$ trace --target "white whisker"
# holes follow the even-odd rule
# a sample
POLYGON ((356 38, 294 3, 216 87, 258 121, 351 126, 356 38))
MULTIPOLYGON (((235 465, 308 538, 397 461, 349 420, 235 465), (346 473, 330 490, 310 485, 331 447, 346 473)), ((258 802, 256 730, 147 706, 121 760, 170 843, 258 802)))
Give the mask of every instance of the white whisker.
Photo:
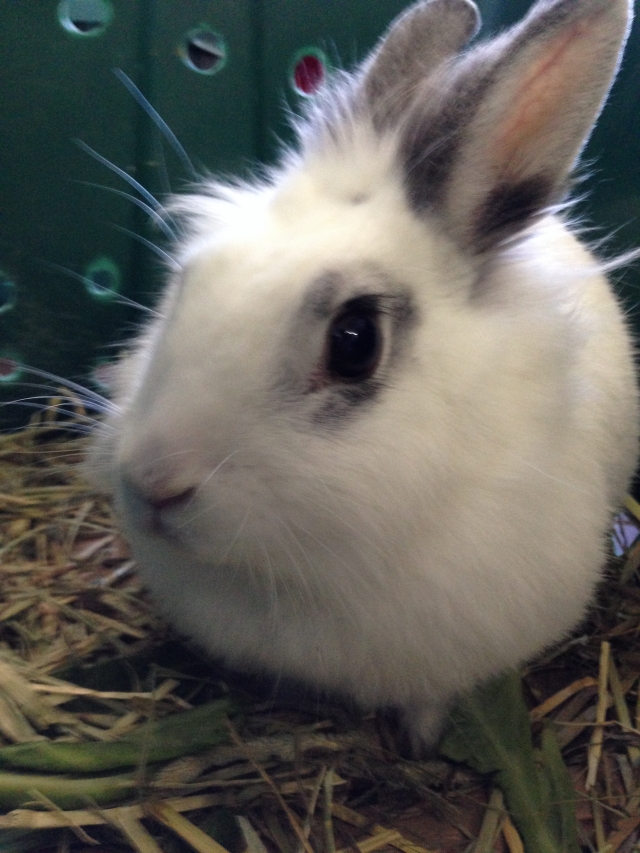
POLYGON ((168 238, 174 240, 177 236, 175 231, 168 222, 172 221, 164 209, 164 215, 158 212, 158 210, 134 195, 110 186, 93 182, 81 181, 83 185, 106 191, 124 198, 145 212, 149 217, 162 231, 168 238))
POLYGON ((219 463, 216 466, 198 486, 198 491, 202 489, 215 475, 233 456, 237 455, 241 451, 238 449, 229 454, 219 463))
POLYGON ((561 479, 538 467, 524 459, 515 455, 512 457, 532 470, 533 470, 552 481, 567 487, 568 488, 579 494, 591 494, 590 490, 578 487, 577 485, 566 480, 561 479))
POLYGON ((166 251, 152 241, 135 232, 120 225, 114 224, 113 227, 120 232, 125 234, 131 237, 149 249, 159 257, 171 268, 176 271, 181 269, 180 264, 166 251))
POLYGON ((68 399, 71 404, 79 402, 93 410, 115 414, 119 413, 119 407, 103 395, 73 381, 41 369, 18 364, 18 369, 22 372, 56 383, 53 387, 34 383, 20 382, 21 387, 42 390, 52 396, 64 396, 68 392, 68 399))
MULTIPOLYGON (((313 585, 310 583, 309 578, 294 555, 287 546, 285 540, 279 536, 281 546, 291 561, 291 568, 295 570, 296 574, 300 581, 299 588, 302 593, 304 593, 306 600, 311 606, 314 611, 318 609, 314 598, 313 585)), ((281 517, 274 514, 273 519, 277 521, 286 532, 297 548, 308 566, 312 577, 317 580, 317 574, 311 561, 306 551, 295 534, 281 517)), ((290 593, 288 586, 286 590, 290 593)), ((275 528, 272 532, 276 533, 275 528)))
POLYGON ((240 537, 245 526, 249 518, 251 510, 251 507, 249 507, 243 519, 239 525, 229 545, 220 559, 220 563, 224 564, 240 537))
POLYGON ((121 178, 140 194, 154 210, 165 215, 170 221, 170 217, 159 201, 139 182, 123 169, 113 163, 93 149, 82 140, 77 138, 73 140, 78 147, 98 162, 121 178))
POLYGON ((272 633, 277 630, 279 621, 278 614, 279 600, 275 575, 273 567, 268 550, 262 541, 263 540, 259 540, 260 547, 263 552, 265 557, 267 570, 266 574, 269 588, 269 610, 268 610, 272 633))
MULTIPOLYGON (((52 262, 47 262, 47 266, 56 270, 72 278, 81 283, 86 287, 91 288, 95 288, 95 283, 90 279, 83 275, 72 270, 52 262)), ((113 298, 115 302, 132 307, 140 311, 151 315, 157 317, 161 316, 158 312, 151 308, 143 305, 119 293, 114 293, 113 298)))
POLYGON ((168 142, 193 179, 197 180, 199 176, 185 150, 172 130, 129 77, 120 68, 116 68, 112 70, 116 77, 125 87, 134 98, 141 108, 145 111, 168 142))

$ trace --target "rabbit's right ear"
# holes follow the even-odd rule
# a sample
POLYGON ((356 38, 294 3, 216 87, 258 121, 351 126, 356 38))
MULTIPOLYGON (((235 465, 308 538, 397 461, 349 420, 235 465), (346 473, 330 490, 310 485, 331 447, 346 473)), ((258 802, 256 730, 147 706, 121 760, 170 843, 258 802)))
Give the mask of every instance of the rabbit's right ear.
MULTIPOLYGON (((408 199, 417 215, 437 214, 452 237, 471 254, 483 253, 528 227, 546 209, 562 200, 567 187, 567 178, 600 111, 618 67, 632 15, 632 0, 539 0, 520 24, 490 41, 430 71, 422 79, 411 104, 397 125, 401 140, 400 156, 408 199)), ((395 47, 386 63, 399 70, 395 47)), ((419 71, 422 59, 415 53, 412 61, 419 71)))
POLYGON ((360 94, 364 95, 366 106, 378 130, 393 124, 411 103, 421 82, 445 60, 457 54, 477 32, 480 21, 477 8, 471 0, 424 0, 410 7, 396 19, 361 69, 360 94))

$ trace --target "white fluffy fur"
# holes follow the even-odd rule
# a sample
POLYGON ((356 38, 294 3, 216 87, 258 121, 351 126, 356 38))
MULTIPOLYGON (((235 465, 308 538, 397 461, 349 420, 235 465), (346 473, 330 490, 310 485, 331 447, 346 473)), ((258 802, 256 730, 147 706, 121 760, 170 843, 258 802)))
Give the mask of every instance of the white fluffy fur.
POLYGON ((557 217, 547 215, 520 235, 520 240, 477 257, 455 243, 435 211, 419 217, 409 208, 398 162, 398 132, 377 132, 365 116, 356 114, 346 133, 295 158, 262 187, 209 191, 180 202, 193 221, 178 255, 182 270, 169 287, 162 310, 121 370, 120 413, 112 416, 94 445, 93 462, 108 476, 145 580, 175 623, 232 664, 300 677, 322 687, 347 692, 365 705, 401 707, 416 738, 431 741, 446 707, 457 693, 556 642, 581 619, 598 581, 609 519, 627 486, 637 452, 637 399, 629 336, 610 287, 591 256, 557 217), (380 271, 410 292, 419 321, 380 396, 334 427, 311 423, 295 404, 281 405, 276 382, 289 358, 300 371, 313 370, 323 346, 301 329, 295 354, 286 349, 310 284, 328 272, 380 271), (161 510, 165 536, 149 529, 149 507, 131 496, 123 477, 152 502, 195 487, 193 499, 161 510))

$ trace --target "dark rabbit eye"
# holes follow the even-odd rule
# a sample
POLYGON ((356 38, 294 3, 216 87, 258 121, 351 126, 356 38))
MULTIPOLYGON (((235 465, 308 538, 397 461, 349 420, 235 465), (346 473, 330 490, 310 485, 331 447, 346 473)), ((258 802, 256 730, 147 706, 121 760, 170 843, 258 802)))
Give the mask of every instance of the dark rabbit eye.
POLYGON ((368 379, 375 371, 380 361, 382 338, 378 323, 377 313, 355 307, 341 314, 330 325, 328 337, 328 372, 332 377, 353 382, 368 379))

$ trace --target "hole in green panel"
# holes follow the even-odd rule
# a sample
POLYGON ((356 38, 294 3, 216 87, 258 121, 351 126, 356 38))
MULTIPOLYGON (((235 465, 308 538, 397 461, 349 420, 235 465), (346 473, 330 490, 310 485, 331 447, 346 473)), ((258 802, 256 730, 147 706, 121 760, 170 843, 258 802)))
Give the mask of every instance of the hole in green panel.
POLYGON ((58 6, 58 19, 63 28, 70 34, 83 37, 94 37, 102 34, 112 20, 113 14, 111 3, 106 0, 62 0, 58 6))
POLYGON ((120 289, 121 281, 120 271, 117 265, 109 258, 104 256, 95 259, 86 268, 83 275, 85 285, 89 293, 94 297, 105 300, 114 298, 118 293, 120 289))
POLYGON ((227 49, 223 37, 206 25, 202 25, 188 32, 179 50, 180 57, 186 66, 197 73, 211 75, 222 69, 227 62, 227 49))
POLYGON ((0 269, 0 313, 7 311, 14 307, 16 300, 16 288, 15 283, 10 276, 0 269))
POLYGON ((293 88, 298 94, 308 97, 313 96, 322 86, 326 77, 327 59, 323 51, 314 47, 306 47, 298 51, 294 56, 290 73, 290 81, 293 88))

